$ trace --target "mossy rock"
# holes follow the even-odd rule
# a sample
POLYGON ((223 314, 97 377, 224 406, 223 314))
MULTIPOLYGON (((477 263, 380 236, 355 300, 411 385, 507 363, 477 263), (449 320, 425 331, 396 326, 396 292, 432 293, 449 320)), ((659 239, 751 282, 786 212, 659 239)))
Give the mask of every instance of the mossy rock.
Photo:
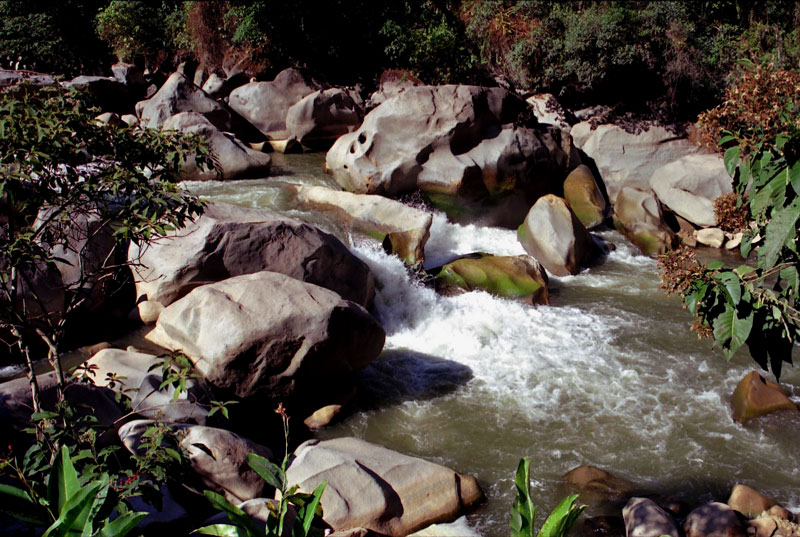
POLYGON ((590 169, 585 165, 580 165, 569 174, 564 182, 564 197, 568 204, 582 224, 588 229, 601 225, 605 219, 606 201, 590 169))
POLYGON ((482 253, 478 253, 455 260, 437 269, 433 269, 429 272, 435 275, 436 290, 443 294, 457 294, 465 291, 482 290, 499 297, 514 299, 530 304, 547 304, 549 300, 546 284, 546 274, 539 263, 530 256, 496 256, 482 253))
POLYGON ((613 221, 614 227, 630 240, 646 255, 653 256, 663 253, 679 244, 679 239, 664 222, 662 212, 655 194, 651 191, 644 191, 637 189, 626 187, 618 194, 614 210, 613 221))

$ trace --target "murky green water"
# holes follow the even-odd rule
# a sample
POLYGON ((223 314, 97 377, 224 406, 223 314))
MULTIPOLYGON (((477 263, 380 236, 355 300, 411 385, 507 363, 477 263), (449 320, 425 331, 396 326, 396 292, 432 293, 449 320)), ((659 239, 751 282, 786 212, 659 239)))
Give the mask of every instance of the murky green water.
MULTIPOLYGON (((359 409, 337 424, 318 433, 322 438, 352 435, 477 476, 489 500, 467 519, 483 535, 507 535, 507 515, 513 496, 512 475, 521 456, 531 456, 536 501, 543 513, 552 509, 565 493, 559 476, 579 464, 595 464, 656 493, 676 494, 690 501, 726 498, 732 483, 747 483, 789 507, 800 508, 800 421, 779 416, 744 427, 731 422, 728 400, 737 382, 754 365, 743 352, 726 364, 721 354, 688 330, 689 318, 678 301, 659 291, 655 261, 639 255, 617 232, 603 232, 603 239, 618 246, 602 263, 573 277, 551 279, 552 305, 534 308, 478 293, 442 298, 411 279, 397 258, 388 257, 370 240, 350 237, 321 216, 288 210, 279 181, 331 184, 321 171, 322 155, 275 155, 275 177, 247 182, 190 184, 193 191, 214 199, 250 206, 275 208, 308 219, 340 235, 374 271, 380 287, 374 312, 388 333, 386 347, 380 359, 361 374, 359 409)), ((431 266, 456 254, 480 251, 502 254, 523 254, 512 230, 448 224, 440 214, 436 217, 426 252, 431 266)), ((788 369, 782 379, 800 396, 800 369, 788 369)))

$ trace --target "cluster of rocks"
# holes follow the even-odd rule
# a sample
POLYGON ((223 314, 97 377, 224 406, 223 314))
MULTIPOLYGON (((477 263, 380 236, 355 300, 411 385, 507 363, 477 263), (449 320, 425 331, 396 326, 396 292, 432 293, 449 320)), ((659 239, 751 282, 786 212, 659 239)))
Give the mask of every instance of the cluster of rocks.
POLYGON ((584 534, 591 535, 638 537, 793 537, 800 534, 800 525, 795 514, 781 506, 774 500, 743 484, 733 485, 727 502, 713 501, 693 508, 680 498, 650 494, 629 480, 617 477, 602 469, 584 464, 564 474, 564 481, 571 487, 580 491, 581 500, 590 502, 589 512, 596 508, 618 514, 595 516, 588 515, 583 522, 584 534))

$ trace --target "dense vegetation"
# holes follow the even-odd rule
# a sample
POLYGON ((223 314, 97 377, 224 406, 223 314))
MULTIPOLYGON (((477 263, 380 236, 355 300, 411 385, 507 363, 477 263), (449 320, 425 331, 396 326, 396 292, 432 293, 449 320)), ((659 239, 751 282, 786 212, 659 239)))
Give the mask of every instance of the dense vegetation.
POLYGON ((402 69, 428 83, 504 81, 524 90, 551 92, 572 107, 601 103, 624 106, 626 111, 655 113, 666 118, 694 118, 698 112, 716 105, 728 82, 735 60, 743 57, 758 58, 768 53, 778 65, 796 67, 800 54, 800 6, 792 1, 747 2, 742 0, 666 1, 577 1, 564 3, 550 0, 408 0, 386 3, 358 0, 276 3, 265 0, 243 3, 221 0, 161 4, 131 0, 21 1, 0 1, 0 61, 14 65, 19 57, 23 66, 70 75, 100 69, 111 51, 124 59, 154 68, 173 68, 177 62, 194 56, 207 71, 246 72, 250 75, 268 77, 288 66, 305 67, 337 84, 373 84, 384 69, 402 69))

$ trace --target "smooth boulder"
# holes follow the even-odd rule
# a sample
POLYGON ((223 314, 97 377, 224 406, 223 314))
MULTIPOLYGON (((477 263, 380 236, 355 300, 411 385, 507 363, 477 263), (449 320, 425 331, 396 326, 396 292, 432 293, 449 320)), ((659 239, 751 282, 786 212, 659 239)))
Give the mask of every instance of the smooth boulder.
POLYGON ((405 536, 435 523, 452 521, 483 499, 483 494, 475 478, 426 461, 398 453, 383 447, 353 438, 340 438, 332 440, 309 440, 297 448, 294 458, 287 472, 288 482, 299 484, 301 492, 311 492, 322 480, 328 483, 322 496, 323 520, 335 530, 340 531, 352 528, 362 528, 393 537, 405 536))
POLYGON ((163 130, 175 130, 187 133, 197 134, 209 142, 212 153, 218 168, 198 167, 193 155, 183 164, 181 172, 182 177, 187 180, 203 181, 208 180, 226 180, 265 177, 269 174, 271 159, 269 155, 249 148, 231 134, 223 133, 217 128, 202 114, 195 112, 181 112, 169 118, 163 125, 163 130))
POLYGON ((460 196, 471 200, 505 194, 520 189, 533 199, 545 193, 557 190, 569 170, 578 164, 578 158, 569 136, 556 127, 540 125, 534 121, 524 121, 527 103, 517 96, 499 88, 448 85, 408 87, 370 112, 358 130, 340 137, 326 155, 326 167, 342 187, 353 192, 394 196, 421 189, 425 192, 460 196))
POLYGON ((252 209, 220 203, 209 203, 202 216, 182 229, 170 233, 165 237, 152 242, 142 250, 134 244, 129 248, 129 255, 138 297, 168 305, 197 287, 235 276, 267 270, 280 273, 327 288, 356 303, 369 307, 374 297, 374 279, 367 265, 357 258, 335 237, 312 226, 264 209, 252 209))
POLYGON ((686 537, 746 537, 746 532, 733 509, 724 503, 712 502, 694 509, 685 519, 683 526, 686 537))
POLYGON ((727 502, 728 506, 748 517, 754 517, 778 504, 772 499, 763 495, 754 489, 742 484, 736 484, 732 489, 730 496, 727 502))
POLYGON ((319 89, 318 84, 305 78, 299 70, 289 68, 280 72, 273 81, 263 82, 253 82, 240 86, 231 92, 228 100, 231 108, 255 127, 269 139, 280 140, 287 139, 290 135, 286 125, 287 114, 290 108, 297 103, 304 97, 319 89))
POLYGON ((428 272, 435 275, 435 286, 438 292, 448 295, 466 291, 482 290, 499 297, 514 299, 531 305, 538 304, 548 304, 547 277, 545 270, 533 257, 525 255, 519 256, 496 256, 488 254, 473 254, 450 262, 428 272))
POLYGON ((661 202, 671 210, 695 225, 702 227, 711 227, 717 225, 713 207, 714 200, 723 195, 732 192, 732 180, 725 168, 721 158, 717 155, 701 154, 690 154, 656 169, 648 182, 661 202))
POLYGON ((645 254, 652 256, 662 253, 672 248, 677 242, 677 238, 664 222, 663 215, 659 202, 652 190, 640 190, 635 188, 625 187, 620 192, 614 206, 613 222, 616 229, 622 233, 645 254))
POLYGON ((181 351, 192 360, 196 369, 212 386, 241 398, 258 395, 273 401, 290 400, 303 407, 318 408, 351 391, 354 374, 374 360, 382 349, 386 333, 364 308, 326 289, 274 272, 258 272, 199 287, 166 308, 161 314, 154 330, 147 335, 147 339, 168 349, 181 351))
POLYGON ((346 227, 356 231, 381 237, 387 250, 399 256, 408 266, 421 266, 424 260, 424 248, 430 234, 432 215, 426 212, 381 196, 358 194, 316 186, 299 186, 292 186, 296 207, 328 213, 346 227))
POLYGON ((565 473, 563 477, 564 481, 579 491, 583 497, 595 498, 604 501, 619 501, 629 497, 635 487, 633 483, 625 479, 617 477, 607 471, 592 465, 581 465, 565 473))
POLYGON ((220 130, 225 131, 231 131, 231 115, 228 109, 207 94, 184 75, 177 72, 171 75, 160 89, 151 98, 137 103, 135 107, 136 113, 140 120, 141 126, 151 128, 161 128, 169 118, 181 112, 195 112, 201 114, 220 130))
POLYGON ((778 411, 798 411, 797 405, 790 400, 778 384, 767 380, 755 371, 746 374, 738 384, 731 399, 734 421, 742 422, 778 411))
POLYGON ((623 509, 623 518, 625 523, 626 537, 659 537, 663 536, 680 537, 680 533, 673 519, 660 507, 652 500, 645 498, 635 497, 630 499, 623 509))
POLYGON ((563 187, 565 200, 582 224, 588 229, 601 225, 605 219, 607 207, 606 201, 591 170, 586 165, 582 164, 571 171, 565 180, 563 187))
POLYGON ((318 90, 304 97, 288 109, 286 117, 286 128, 290 137, 296 138, 302 145, 313 148, 329 146, 340 136, 352 131, 360 125, 363 118, 363 110, 357 105, 349 94, 340 88, 331 88, 323 90, 318 90))
POLYGON ((568 205, 565 200, 554 195, 547 195, 538 199, 528 213, 523 223, 518 230, 518 238, 524 249, 545 267, 553 275, 564 276, 577 274, 581 267, 588 265, 598 253, 598 249, 589 233, 568 205))

